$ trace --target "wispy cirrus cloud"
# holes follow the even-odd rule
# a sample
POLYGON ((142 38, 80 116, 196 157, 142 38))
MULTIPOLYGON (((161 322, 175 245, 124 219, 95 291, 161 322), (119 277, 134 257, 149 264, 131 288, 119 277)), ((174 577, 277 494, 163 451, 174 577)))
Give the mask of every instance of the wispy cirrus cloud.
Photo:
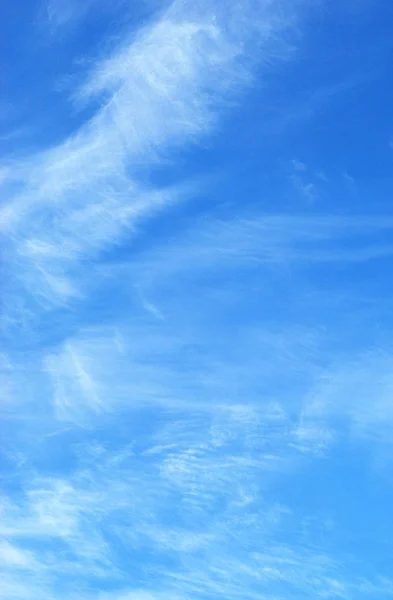
MULTIPOLYGON (((171 597, 256 598, 284 597, 288 594, 317 593, 328 598, 351 598, 354 593, 367 597, 380 594, 392 595, 392 586, 388 580, 370 580, 358 573, 349 577, 345 566, 307 542, 290 544, 278 542, 283 530, 293 523, 294 515, 283 505, 261 502, 259 486, 263 487, 266 493, 272 483, 271 469, 254 456, 252 462, 247 456, 251 449, 243 436, 249 428, 232 416, 222 414, 202 436, 198 423, 188 416, 182 421, 169 423, 170 439, 174 441, 174 426, 183 429, 183 440, 166 449, 152 446, 156 452, 147 454, 149 461, 144 461, 137 442, 132 452, 125 454, 114 447, 106 449, 84 446, 81 469, 66 479, 32 478, 23 496, 3 511, 2 530, 11 540, 4 550, 8 558, 3 567, 7 575, 10 564, 24 581, 28 591, 15 581, 9 585, 15 597, 27 597, 40 585, 46 591, 57 589, 57 598, 70 593, 76 598, 91 598, 91 585, 100 589, 111 586, 110 598, 148 594, 154 599, 164 592, 171 597), (130 554, 132 558, 132 569, 139 573, 140 588, 129 588, 130 554), (231 435, 217 448, 215 438, 217 431, 226 432, 230 423, 231 435), (64 585, 64 578, 72 574, 74 585, 64 585), (147 547, 151 556, 147 564, 144 551, 147 547), (162 510, 171 506, 172 514, 162 510), (217 502, 220 507, 219 517, 216 508, 217 502)), ((144 446, 154 443, 155 435, 144 437, 144 446)))
POLYGON ((63 0, 47 0, 45 8, 45 15, 49 26, 53 32, 63 27, 73 25, 73 26, 81 20, 91 8, 94 3, 94 0, 88 0, 82 5, 72 0, 70 2, 66 2, 63 0))
POLYGON ((155 212, 176 198, 176 190, 146 189, 135 172, 139 163, 154 166, 167 152, 180 144, 194 142, 211 130, 217 121, 218 111, 251 81, 253 61, 249 59, 254 37, 263 46, 255 62, 266 60, 276 52, 279 36, 292 21, 271 2, 261 2, 254 6, 245 4, 242 10, 223 8, 216 12, 203 4, 187 8, 181 3, 174 3, 160 19, 129 42, 123 43, 112 57, 101 59, 76 95, 81 100, 99 99, 101 106, 91 119, 62 144, 13 165, 7 179, 16 182, 18 190, 2 208, 1 218, 3 230, 10 240, 9 257, 13 256, 14 270, 22 270, 21 279, 29 281, 29 273, 34 273, 35 289, 42 292, 49 302, 56 298, 73 297, 73 284, 63 274, 76 260, 96 254, 102 248, 116 242, 124 228, 132 226, 136 218, 155 212))
MULTIPOLYGON (((388 413, 389 365, 376 360, 371 371, 383 375, 375 415, 369 407, 372 374, 361 375, 349 362, 354 350, 347 341, 338 368, 333 363, 335 328, 327 333, 330 316, 314 282, 316 270, 321 269, 334 305, 340 286, 330 286, 330 273, 337 265, 354 268, 391 257, 392 218, 387 215, 296 214, 241 205, 230 217, 195 210, 184 216, 186 201, 204 196, 204 189, 189 171, 173 177, 173 184, 157 184, 156 168, 173 163, 180 150, 189 149, 214 132, 252 83, 291 51, 288 39, 307 2, 245 1, 241 3, 175 2, 140 31, 120 40, 110 56, 101 56, 71 95, 70 103, 80 109, 81 123, 67 139, 36 154, 8 162, 1 172, 2 193, 6 199, 0 210, 6 257, 2 322, 6 347, 1 363, 6 400, 0 408, 8 426, 4 439, 4 489, 0 506, 1 593, 6 600, 28 600, 39 597, 78 600, 284 599, 288 597, 363 598, 393 595, 392 581, 376 572, 365 574, 362 560, 354 561, 335 530, 333 509, 314 505, 309 482, 339 445, 343 429, 335 418, 344 416, 364 438, 378 436, 388 413), (360 385, 365 393, 357 404, 353 390, 360 385), (159 234, 153 229, 159 215, 159 234), (330 371, 332 383, 323 378, 330 371)), ((56 2, 58 26, 72 21, 83 8, 56 2)), ((351 334, 338 324, 342 339, 351 334)))
POLYGON ((317 379, 306 400, 304 414, 305 420, 314 420, 329 423, 334 427, 334 423, 344 422, 354 438, 367 443, 371 442, 375 445, 390 445, 390 430, 393 414, 391 407, 391 391, 392 387, 391 366, 392 356, 389 349, 371 348, 366 352, 355 355, 344 362, 334 364, 317 379))

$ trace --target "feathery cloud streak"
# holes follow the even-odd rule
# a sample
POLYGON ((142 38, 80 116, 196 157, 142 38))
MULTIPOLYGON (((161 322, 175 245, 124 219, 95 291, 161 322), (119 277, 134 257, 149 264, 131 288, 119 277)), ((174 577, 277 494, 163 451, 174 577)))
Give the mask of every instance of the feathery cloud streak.
POLYGON ((149 189, 134 175, 139 163, 154 166, 172 147, 196 141, 211 130, 217 119, 217 109, 224 106, 238 91, 249 85, 253 64, 270 58, 277 51, 278 37, 289 24, 284 12, 280 12, 275 2, 244 3, 242 7, 217 8, 203 3, 196 6, 175 2, 159 20, 136 36, 131 42, 121 45, 113 57, 100 61, 75 96, 80 101, 98 100, 101 106, 93 117, 67 140, 58 146, 11 166, 8 180, 16 182, 18 190, 1 211, 2 227, 10 241, 7 251, 15 270, 22 270, 21 277, 31 292, 50 302, 70 298, 77 292, 63 272, 83 257, 95 256, 106 245, 115 243, 124 230, 142 218, 177 200, 180 191, 173 189, 149 189), (261 47, 255 62, 249 59, 256 40, 261 47), (34 272, 34 285, 28 281, 34 272))
POLYGON ((336 279, 339 268, 355 274, 391 257, 391 216, 371 214, 356 219, 328 210, 296 215, 266 202, 265 210, 241 205, 223 216, 180 205, 204 195, 189 168, 170 185, 155 184, 154 171, 216 130, 254 80, 290 52, 285 39, 304 3, 245 1, 239 3, 175 2, 147 26, 120 43, 110 56, 102 56, 71 95, 70 103, 91 117, 59 145, 10 162, 3 168, 1 222, 7 260, 2 320, 5 340, 2 362, 7 400, 1 415, 7 423, 3 452, 4 471, 0 521, 1 595, 7 600, 28 600, 39 597, 63 600, 251 599, 389 597, 393 595, 382 561, 369 570, 357 524, 340 529, 335 522, 345 517, 346 506, 331 507, 336 492, 313 483, 329 474, 329 465, 351 460, 343 415, 364 445, 380 435, 388 413, 389 359, 376 353, 367 372, 364 345, 351 343, 353 331, 341 325, 355 305, 352 288, 350 309, 344 310, 346 286, 336 279), (381 380, 377 415, 368 408, 373 373, 381 380), (365 390, 358 403, 352 400, 359 384, 365 390))

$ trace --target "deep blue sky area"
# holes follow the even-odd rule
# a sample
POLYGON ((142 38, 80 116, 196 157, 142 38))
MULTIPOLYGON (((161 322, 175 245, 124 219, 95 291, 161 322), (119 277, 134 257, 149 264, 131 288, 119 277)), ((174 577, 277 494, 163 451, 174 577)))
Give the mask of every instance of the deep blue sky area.
POLYGON ((392 440, 393 415, 392 278, 393 238, 392 3, 387 1, 289 0, 192 1, 18 0, 0 6, 0 226, 2 239, 0 325, 0 598, 6 600, 221 600, 388 599, 393 597, 392 440))

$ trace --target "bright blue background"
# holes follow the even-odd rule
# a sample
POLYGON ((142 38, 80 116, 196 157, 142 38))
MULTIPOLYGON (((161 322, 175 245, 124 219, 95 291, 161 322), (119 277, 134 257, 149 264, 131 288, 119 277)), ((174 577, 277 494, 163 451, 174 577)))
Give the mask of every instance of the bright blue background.
POLYGON ((392 316, 392 83, 391 72, 393 4, 385 2, 242 2, 236 15, 236 4, 133 2, 30 2, 18 0, 0 8, 0 54, 2 58, 0 113, 2 265, 2 513, 0 527, 1 598, 10 599, 52 598, 127 600, 185 599, 388 598, 393 597, 391 435, 393 423, 392 316), (272 37, 262 37, 266 24, 272 27, 272 37), (182 77, 188 59, 194 68, 182 77))

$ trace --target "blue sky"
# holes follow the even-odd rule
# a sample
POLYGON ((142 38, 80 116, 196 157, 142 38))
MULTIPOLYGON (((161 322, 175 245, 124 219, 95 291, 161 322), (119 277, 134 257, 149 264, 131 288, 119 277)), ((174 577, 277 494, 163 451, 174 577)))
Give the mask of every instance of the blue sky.
POLYGON ((393 597, 392 429, 393 421, 392 278, 393 241, 392 178, 393 140, 391 59, 393 4, 387 0, 259 0, 141 1, 13 0, 0 7, 1 90, 0 103, 0 223, 2 236, 0 594, 3 600, 185 600, 387 599, 393 597))

